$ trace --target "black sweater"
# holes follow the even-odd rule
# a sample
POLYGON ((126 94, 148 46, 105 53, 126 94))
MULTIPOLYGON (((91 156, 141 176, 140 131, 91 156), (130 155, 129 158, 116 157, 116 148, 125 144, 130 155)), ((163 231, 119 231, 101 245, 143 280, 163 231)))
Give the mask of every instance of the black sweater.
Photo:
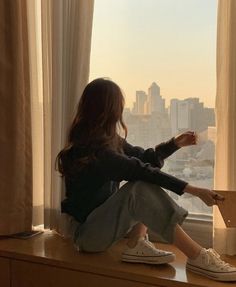
MULTIPOLYGON (((116 191, 119 187, 119 182, 124 180, 127 181, 135 181, 140 180, 155 184, 181 195, 187 183, 170 175, 165 173, 160 170, 164 164, 164 160, 178 149, 174 142, 174 139, 156 146, 155 149, 151 148, 145 150, 140 147, 134 147, 125 141, 123 146, 124 154, 119 153, 109 150, 105 150, 99 151, 96 155, 96 159, 90 163, 78 173, 75 179, 71 180, 65 176, 66 192, 66 197, 62 202, 62 211, 71 215, 81 223, 85 221, 90 212, 100 205, 116 191)), ((74 157, 83 157, 88 154, 88 150, 84 147, 71 154, 74 157)))

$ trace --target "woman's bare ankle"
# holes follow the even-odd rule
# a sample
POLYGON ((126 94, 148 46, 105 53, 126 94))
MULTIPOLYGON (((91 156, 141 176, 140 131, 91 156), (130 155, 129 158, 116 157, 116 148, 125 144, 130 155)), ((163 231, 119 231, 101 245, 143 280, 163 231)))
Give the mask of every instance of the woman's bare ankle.
POLYGON ((198 248, 200 249, 193 251, 195 252, 191 252, 193 253, 188 256, 187 257, 192 260, 196 259, 199 255, 202 249, 203 248, 198 248))

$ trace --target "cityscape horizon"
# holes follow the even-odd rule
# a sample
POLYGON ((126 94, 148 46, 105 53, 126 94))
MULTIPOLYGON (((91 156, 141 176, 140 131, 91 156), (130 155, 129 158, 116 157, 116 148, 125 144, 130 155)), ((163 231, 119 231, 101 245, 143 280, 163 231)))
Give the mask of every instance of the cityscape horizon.
MULTIPOLYGON (((199 102, 202 103, 203 103, 206 108, 210 108, 214 109, 214 107, 207 105, 206 104, 202 99, 201 97, 193 96, 189 96, 185 98, 180 99, 182 100, 185 101, 183 100, 194 99, 199 99, 199 102)), ((181 100, 177 97, 169 98, 168 101, 167 100, 163 94, 160 94, 161 96, 165 101, 165 102, 168 102, 167 109, 170 107, 172 99, 173 100, 181 100)), ((125 108, 127 108, 131 110, 133 108, 132 105, 134 105, 135 102, 128 104, 127 104, 125 100, 125 108)), ((144 89, 140 90, 136 90, 134 94, 137 95, 137 91, 138 92, 146 93, 147 94, 144 89)), ((153 84, 156 84, 158 87, 157 81, 153 81, 151 85, 150 86, 153 84)), ((123 96, 126 98, 126 95, 123 96)))
MULTIPOLYGON (((198 144, 180 149, 165 160, 164 171, 172 175, 182 179, 189 183, 201 187, 213 189, 214 169, 215 141, 216 130, 215 132, 215 112, 213 108, 205 107, 203 102, 198 98, 176 99, 171 99, 169 108, 166 107, 165 100, 162 96, 160 87, 154 81, 146 92, 142 90, 136 91, 136 99, 133 105, 132 109, 125 107, 123 114, 124 120, 128 129, 127 141, 131 144, 136 146, 140 146, 145 149, 152 148, 163 142, 167 141, 180 133, 188 130, 192 130, 198 134, 198 144)), ((208 207, 197 198, 186 194, 177 197, 174 193, 167 191, 172 198, 192 213, 211 215, 213 209, 208 207)))

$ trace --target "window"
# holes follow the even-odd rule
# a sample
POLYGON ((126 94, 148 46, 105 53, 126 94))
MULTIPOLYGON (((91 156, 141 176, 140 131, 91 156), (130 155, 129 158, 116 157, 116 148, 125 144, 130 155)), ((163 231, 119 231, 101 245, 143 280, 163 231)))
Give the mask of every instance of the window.
MULTIPOLYGON (((154 146, 183 131, 194 130, 199 135, 199 145, 183 148, 166 160, 164 170, 197 186, 213 188, 215 134, 215 116, 214 112, 215 84, 216 19, 217 7, 217 0, 118 0, 96 0, 95 3, 92 45, 90 80, 99 77, 108 77, 115 81, 123 88, 126 98, 126 107, 124 113, 124 118, 128 128, 128 141, 132 144, 141 146, 145 148, 154 146)), ((188 209, 191 214, 207 216, 212 214, 212 210, 197 198, 187 194, 180 197, 171 192, 170 195, 181 205, 188 209)))

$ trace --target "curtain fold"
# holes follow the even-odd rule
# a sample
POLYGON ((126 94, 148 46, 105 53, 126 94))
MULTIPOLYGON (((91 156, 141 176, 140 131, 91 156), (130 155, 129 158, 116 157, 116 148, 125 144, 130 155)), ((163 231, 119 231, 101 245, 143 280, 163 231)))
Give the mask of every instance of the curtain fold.
POLYGON ((27 4, 25 0, 2 0, 0 3, 0 93, 1 100, 0 111, 0 128, 1 132, 0 141, 1 160, 0 171, 0 235, 8 235, 28 230, 31 230, 32 220, 32 156, 31 133, 31 110, 30 87, 28 37, 27 16, 27 4))
POLYGON ((65 144, 68 128, 72 120, 81 93, 88 81, 92 26, 93 10, 93 0, 69 0, 65 1, 61 0, 42 0, 42 4, 41 8, 42 14, 42 43, 43 73, 44 122, 44 208, 45 206, 44 218, 45 228, 60 230, 60 207, 61 201, 64 195, 64 186, 62 181, 55 169, 55 162, 56 156, 65 144))
POLYGON ((41 18, 41 0, 27 0, 28 33, 29 39, 29 49, 30 83, 31 104, 32 124, 32 147, 33 169, 33 225, 39 225, 43 224, 43 213, 44 209, 43 194, 43 183, 44 181, 43 176, 44 166, 42 161, 44 148, 42 135, 43 133, 43 108, 42 85, 42 63, 41 18))
MULTIPOLYGON (((217 85, 216 108, 216 126, 217 130, 216 153, 215 176, 215 190, 236 190, 236 178, 235 173, 236 169, 236 155, 235 151, 236 143, 236 0, 219 0, 218 9, 217 47, 217 85)), ((214 210, 214 247, 219 253, 223 254, 236 255, 236 228, 226 228, 221 215, 217 207, 214 210)))

